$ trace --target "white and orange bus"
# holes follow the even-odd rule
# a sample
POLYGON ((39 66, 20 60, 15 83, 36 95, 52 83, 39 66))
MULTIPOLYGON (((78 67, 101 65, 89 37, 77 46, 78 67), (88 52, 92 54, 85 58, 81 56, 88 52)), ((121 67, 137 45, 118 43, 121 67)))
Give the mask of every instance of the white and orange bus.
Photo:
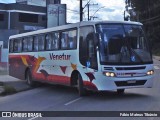
POLYGON ((128 22, 124 21, 120 22, 116 21, 103 21, 99 22, 82 22, 60 26, 36 31, 10 36, 9 41, 9 75, 21 79, 25 79, 29 85, 33 86, 37 82, 43 82, 56 84, 60 84, 70 86, 76 86, 79 91, 79 95, 84 95, 87 90, 100 91, 113 90, 117 90, 118 93, 124 93, 125 89, 142 87, 143 88, 148 88, 152 87, 153 81, 152 77, 154 73, 153 64, 149 41, 146 38, 142 29, 142 24, 137 22, 128 22))

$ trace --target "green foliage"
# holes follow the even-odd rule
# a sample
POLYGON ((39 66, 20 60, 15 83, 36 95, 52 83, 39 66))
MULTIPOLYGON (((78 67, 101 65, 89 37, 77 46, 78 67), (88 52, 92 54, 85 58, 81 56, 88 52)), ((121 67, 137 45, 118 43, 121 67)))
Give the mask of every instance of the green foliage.
POLYGON ((160 14, 159 16, 160 8, 160 0, 126 0, 126 4, 127 4, 131 5, 134 10, 136 13, 138 20, 139 21, 142 23, 143 23, 146 35, 149 40, 152 41, 152 48, 153 54, 158 55, 160 55, 160 33, 159 35, 160 31, 160 14))
POLYGON ((11 86, 7 85, 5 85, 3 86, 4 92, 1 93, 1 95, 6 95, 13 94, 17 92, 15 88, 11 86))

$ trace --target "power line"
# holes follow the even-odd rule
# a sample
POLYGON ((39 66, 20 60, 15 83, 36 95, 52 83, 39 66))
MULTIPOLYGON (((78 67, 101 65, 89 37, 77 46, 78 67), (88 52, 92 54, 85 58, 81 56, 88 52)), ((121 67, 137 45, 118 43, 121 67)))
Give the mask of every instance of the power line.
POLYGON ((94 12, 94 13, 91 17, 90 15, 90 20, 92 17, 94 21, 94 18, 98 18, 99 17, 95 17, 95 14, 102 8, 106 7, 107 6, 103 6, 99 8, 94 12))
POLYGON ((79 13, 79 11, 68 9, 66 10, 76 13, 80 14, 79 13))
POLYGON ((54 4, 56 6, 65 10, 73 11, 74 12, 78 13, 80 12, 75 10, 69 9, 67 7, 67 9, 64 7, 54 4))
POLYGON ((94 5, 98 5, 98 3, 96 4, 92 3, 94 4, 88 4, 88 22, 90 19, 89 13, 91 11, 89 9, 91 5, 94 6, 94 5))
POLYGON ((141 20, 142 22, 145 21, 150 21, 151 19, 151 21, 159 17, 160 17, 160 15, 157 15, 157 16, 147 19, 141 20))

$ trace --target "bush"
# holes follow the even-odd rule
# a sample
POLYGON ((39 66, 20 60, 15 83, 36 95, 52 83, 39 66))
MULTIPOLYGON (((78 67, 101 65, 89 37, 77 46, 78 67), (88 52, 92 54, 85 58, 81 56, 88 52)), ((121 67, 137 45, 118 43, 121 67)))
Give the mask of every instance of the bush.
POLYGON ((15 88, 11 86, 5 85, 2 87, 4 88, 4 92, 0 93, 3 95, 6 95, 13 94, 17 92, 15 88))

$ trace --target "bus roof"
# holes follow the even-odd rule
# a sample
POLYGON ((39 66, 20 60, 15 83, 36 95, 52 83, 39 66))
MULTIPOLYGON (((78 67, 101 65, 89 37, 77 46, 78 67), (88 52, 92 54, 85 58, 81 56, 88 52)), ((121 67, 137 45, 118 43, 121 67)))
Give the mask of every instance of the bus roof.
POLYGON ((65 30, 66 29, 76 28, 80 26, 93 25, 98 24, 109 23, 113 23, 118 24, 116 23, 123 24, 128 24, 143 25, 139 22, 127 21, 81 21, 83 22, 74 23, 60 26, 49 28, 39 30, 35 31, 28 32, 20 34, 13 35, 8 38, 10 39, 23 37, 25 36, 29 36, 38 34, 45 33, 53 31, 65 30))

